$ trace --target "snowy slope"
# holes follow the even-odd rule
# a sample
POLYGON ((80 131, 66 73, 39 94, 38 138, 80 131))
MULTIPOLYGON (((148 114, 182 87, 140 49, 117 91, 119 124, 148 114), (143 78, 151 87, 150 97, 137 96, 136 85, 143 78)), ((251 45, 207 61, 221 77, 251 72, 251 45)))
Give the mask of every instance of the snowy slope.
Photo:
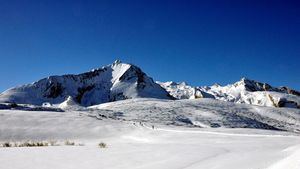
POLYGON ((0 96, 0 102, 10 102, 40 105, 45 102, 56 103, 60 103, 67 99, 70 95, 79 104, 86 106, 113 101, 134 98, 144 97, 153 98, 168 99, 172 98, 164 89, 157 84, 139 68, 133 65, 119 62, 121 61, 117 61, 110 65, 84 73, 76 75, 50 76, 34 83, 13 88, 3 92, 0 96))
POLYGON ((12 148, 0 148, 0 157, 1 169, 51 169, 55 168, 60 169, 138 169, 221 169, 299 169, 300 164, 298 158, 299 148, 295 148, 299 142, 297 137, 283 136, 274 137, 266 135, 261 131, 255 134, 251 138, 246 135, 252 132, 246 129, 239 131, 243 133, 235 136, 234 131, 230 131, 234 134, 226 136, 217 134, 197 133, 193 133, 188 130, 180 131, 175 131, 153 130, 136 127, 129 132, 128 128, 124 129, 125 134, 108 138, 103 137, 99 137, 97 141, 91 142, 84 142, 86 146, 62 146, 46 147, 12 148), (107 148, 101 149, 97 147, 97 142, 103 141, 109 144, 107 148))
POLYGON ((241 80, 233 84, 222 86, 216 84, 212 86, 198 87, 193 87, 188 85, 184 83, 164 82, 166 83, 157 82, 170 93, 173 97, 180 99, 208 98, 214 98, 220 100, 238 103, 243 103, 264 106, 277 107, 281 107, 300 108, 300 94, 299 92, 286 87, 277 88, 265 83, 258 82, 253 80, 242 78, 241 80))
MULTIPOLYGON (((43 141, 53 140, 62 143, 67 140, 82 144, 82 146, 68 146, 64 145, 44 147, 12 147, 6 148, 0 147, 0 169, 51 169, 55 168, 72 169, 101 169, 167 169, 171 168, 180 169, 197 169, 201 168, 210 169, 242 169, 265 168, 271 169, 280 168, 299 169, 300 162, 297 157, 300 151, 299 146, 299 136, 291 133, 277 131, 253 129, 207 128, 193 128, 185 123, 181 126, 171 125, 166 125, 166 121, 173 120, 167 114, 163 114, 170 107, 176 108, 180 107, 180 111, 176 112, 190 117, 190 113, 205 117, 212 115, 212 111, 234 111, 234 107, 243 111, 243 106, 209 99, 201 103, 200 100, 186 100, 172 101, 149 99, 134 99, 114 102, 96 106, 87 111, 45 112, 34 112, 10 110, 0 110, 0 142, 8 141, 13 142, 32 140, 43 141), (101 149, 96 145, 100 142, 107 143, 107 148, 101 149), (148 111, 154 111, 147 118, 148 111), (157 119, 152 123, 149 119, 157 119), (136 104, 128 103, 133 100, 136 104), (106 112, 110 116, 104 116, 106 112), (154 124, 154 129, 150 128, 154 124)), ((277 118, 282 118, 286 116, 294 116, 290 110, 286 113, 280 112, 274 108, 267 108, 276 112, 277 118)), ((225 118, 217 118, 226 125, 226 115, 221 115, 225 118)), ((263 114, 265 110, 259 108, 263 114)), ((242 122, 236 121, 236 125, 242 122)), ((254 110, 249 110, 254 114, 254 110)))
POLYGON ((300 132, 300 110, 298 109, 263 107, 244 104, 239 104, 221 101, 213 99, 194 99, 174 100, 176 101, 168 100, 146 99, 130 99, 132 100, 127 100, 102 104, 89 107, 90 111, 102 116, 113 117, 120 119, 132 121, 141 121, 154 124, 188 126, 192 127, 213 128, 225 127, 228 128, 256 128, 261 129, 284 130, 294 132, 300 132))
POLYGON ((61 108, 65 108, 65 112, 58 112, 36 111, 36 112, 16 110, 0 110, 0 138, 5 139, 27 139, 31 138, 38 139, 45 139, 48 137, 59 139, 69 137, 73 139, 77 137, 81 138, 81 134, 84 134, 83 138, 88 137, 97 137, 104 134, 100 132, 102 126, 98 126, 102 120, 107 125, 112 125, 118 128, 129 123, 139 125, 141 123, 158 126, 177 126, 200 129, 201 128, 249 128, 262 129, 281 130, 300 133, 300 110, 297 109, 265 107, 219 101, 214 99, 197 99, 173 100, 152 99, 138 98, 101 104, 85 108, 79 108, 71 99, 59 105, 61 108))

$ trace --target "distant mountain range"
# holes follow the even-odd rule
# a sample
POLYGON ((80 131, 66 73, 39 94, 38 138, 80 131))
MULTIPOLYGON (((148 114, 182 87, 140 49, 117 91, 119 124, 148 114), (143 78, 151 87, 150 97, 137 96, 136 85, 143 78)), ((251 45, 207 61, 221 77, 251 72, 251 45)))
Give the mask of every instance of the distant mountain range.
POLYGON ((112 64, 84 73, 76 75, 51 76, 30 84, 20 86, 9 89, 0 94, 0 103, 12 103, 23 104, 42 105, 43 103, 58 104, 68 100, 73 100, 78 104, 84 106, 89 106, 109 102, 128 99, 139 98, 176 99, 188 99, 209 98, 231 102, 242 103, 264 106, 281 107, 300 108, 300 92, 286 87, 274 87, 266 83, 259 82, 245 78, 233 84, 222 86, 216 84, 212 86, 196 87, 190 86, 185 83, 165 82, 154 82, 152 78, 148 76, 138 67, 134 65, 125 63, 118 60, 112 64))
POLYGON ((238 103, 243 103, 264 106, 277 107, 281 107, 300 108, 300 92, 294 90, 287 87, 274 87, 266 83, 263 83, 245 78, 242 78, 241 80, 233 84, 230 84, 225 86, 221 86, 217 84, 211 86, 197 87, 193 87, 188 85, 184 82, 180 83, 170 82, 156 82, 164 88, 174 97, 178 99, 183 99, 208 98, 214 98, 220 100, 238 103))

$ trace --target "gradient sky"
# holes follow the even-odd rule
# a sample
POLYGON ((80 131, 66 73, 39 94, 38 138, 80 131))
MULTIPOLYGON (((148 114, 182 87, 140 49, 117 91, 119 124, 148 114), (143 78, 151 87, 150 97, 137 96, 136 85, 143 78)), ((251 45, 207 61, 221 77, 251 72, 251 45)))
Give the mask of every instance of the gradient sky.
POLYGON ((0 0, 0 91, 18 85, 29 83, 50 75, 57 75, 73 73, 79 73, 111 63, 116 59, 135 64, 142 68, 147 74, 156 80, 165 81, 185 81, 192 85, 210 85, 214 83, 227 84, 237 81, 243 76, 277 86, 285 85, 300 90, 300 1, 274 0, 267 1, 259 0, 228 1, 224 0, 217 1, 185 0, 178 1, 174 0, 140 0, 132 1, 122 0, 118 1, 110 0, 106 1, 74 0, 70 1, 58 0, 0 0))

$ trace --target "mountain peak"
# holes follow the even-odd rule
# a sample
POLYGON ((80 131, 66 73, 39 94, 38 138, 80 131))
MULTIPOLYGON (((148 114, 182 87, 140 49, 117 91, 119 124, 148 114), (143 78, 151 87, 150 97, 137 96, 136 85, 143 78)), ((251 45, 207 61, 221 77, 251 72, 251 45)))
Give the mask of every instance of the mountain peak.
POLYGON ((274 88, 270 85, 266 83, 260 82, 253 80, 243 77, 241 80, 235 83, 234 82, 234 86, 242 86, 246 89, 244 90, 251 91, 272 91, 276 89, 274 88))
POLYGON ((249 79, 250 78, 243 77, 240 79, 240 83, 241 82, 254 81, 249 79))
POLYGON ((239 81, 235 82, 235 84, 240 84, 244 85, 254 83, 262 83, 255 80, 250 79, 246 77, 242 77, 239 81))
POLYGON ((122 61, 118 59, 113 62, 114 65, 121 64, 122 62, 122 61))
POLYGON ((141 97, 146 98, 172 99, 168 92, 159 85, 154 82, 152 78, 147 76, 139 67, 129 64, 123 63, 119 60, 116 60, 112 65, 108 65, 98 69, 95 69, 91 71, 75 75, 50 76, 49 78, 45 78, 31 84, 13 88, 3 92, 0 98, 0 102, 11 102, 27 104, 40 105, 45 102, 48 102, 52 104, 57 104, 63 102, 69 96, 80 105, 87 106, 108 102, 141 97))

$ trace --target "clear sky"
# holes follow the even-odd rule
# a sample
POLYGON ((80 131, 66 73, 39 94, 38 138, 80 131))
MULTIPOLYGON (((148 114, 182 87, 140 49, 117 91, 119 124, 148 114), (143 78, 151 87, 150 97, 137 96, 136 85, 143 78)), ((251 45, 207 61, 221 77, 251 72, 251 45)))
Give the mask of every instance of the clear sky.
POLYGON ((116 59, 135 64, 142 68, 145 72, 156 80, 165 81, 185 81, 192 85, 211 85, 215 83, 226 84, 238 81, 242 76, 269 83, 275 86, 285 85, 300 90, 300 1, 276 0, 265 1, 261 0, 238 0, 234 1, 194 0, 135 0, 130 1, 124 0, 117 1, 111 0, 104 1, 98 0, 84 0, 80 1, 74 0, 67 1, 63 0, 0 0, 0 91, 17 85, 29 83, 50 75, 60 75, 70 73, 79 73, 111 63, 116 59))

